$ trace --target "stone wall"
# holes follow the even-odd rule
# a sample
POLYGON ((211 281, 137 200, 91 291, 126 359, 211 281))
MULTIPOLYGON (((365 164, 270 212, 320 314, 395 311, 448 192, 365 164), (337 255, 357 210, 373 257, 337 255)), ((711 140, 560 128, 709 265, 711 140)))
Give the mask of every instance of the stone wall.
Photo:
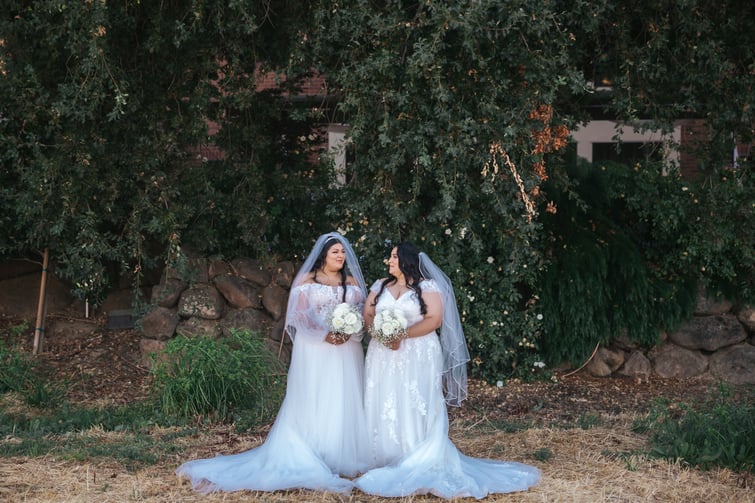
POLYGON ((190 337, 221 337, 229 334, 232 329, 246 329, 262 333, 266 338, 268 346, 286 365, 290 357, 290 341, 283 336, 283 326, 289 289, 295 273, 294 263, 286 261, 267 267, 255 259, 241 258, 227 262, 202 258, 196 258, 189 261, 188 273, 180 274, 174 269, 165 269, 160 282, 152 290, 152 307, 143 317, 140 324, 142 333, 141 348, 143 364, 150 365, 149 354, 162 352, 169 340, 179 333, 190 337))
POLYGON ((594 376, 604 376, 617 375, 642 378, 652 373, 665 378, 687 378, 709 373, 722 381, 734 384, 755 384, 755 310, 750 306, 734 307, 731 302, 713 300, 700 291, 693 318, 671 333, 662 333, 660 344, 652 348, 642 348, 627 342, 628 337, 621 337, 605 347, 600 347, 586 366, 587 371, 594 376))
MULTIPOLYGON (((269 346, 286 365, 290 357, 290 341, 282 334, 288 292, 296 269, 292 262, 286 261, 267 267, 254 259, 240 258, 229 262, 198 258, 190 261, 191 278, 187 279, 171 268, 164 271, 160 283, 152 289, 152 308, 141 321, 143 336, 141 347, 144 365, 149 365, 148 354, 162 351, 169 339, 180 333, 190 336, 222 337, 234 328, 258 331, 265 335, 269 346)), ((629 342, 630 338, 625 335, 598 349, 585 368, 592 375, 601 377, 615 375, 641 378, 654 374, 664 378, 685 378, 710 373, 721 380, 735 384, 755 384, 755 309, 749 306, 736 308, 730 302, 713 300, 700 292, 693 318, 674 332, 660 335, 661 343, 653 348, 643 348, 629 342)))

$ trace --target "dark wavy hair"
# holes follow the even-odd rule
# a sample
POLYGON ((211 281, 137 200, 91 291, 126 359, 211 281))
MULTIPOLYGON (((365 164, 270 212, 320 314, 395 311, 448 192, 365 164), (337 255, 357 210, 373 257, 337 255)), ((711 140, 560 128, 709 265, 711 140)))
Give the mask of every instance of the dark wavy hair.
MULTIPOLYGON (((314 273, 313 281, 317 282, 317 271, 323 267, 328 251, 336 244, 342 243, 337 238, 330 238, 324 242, 321 250, 310 271, 314 273)), ((340 270, 341 284, 343 288, 343 296, 342 301, 346 302, 347 268, 348 264, 346 261, 340 270)))
MULTIPOLYGON (((403 242, 396 246, 399 268, 404 275, 407 286, 415 292, 419 301, 421 314, 426 314, 427 310, 419 284, 423 279, 420 272, 419 257, 420 249, 412 243, 408 242, 403 242)), ((397 277, 390 275, 383 281, 372 305, 376 305, 379 298, 388 284, 397 281, 397 277)))

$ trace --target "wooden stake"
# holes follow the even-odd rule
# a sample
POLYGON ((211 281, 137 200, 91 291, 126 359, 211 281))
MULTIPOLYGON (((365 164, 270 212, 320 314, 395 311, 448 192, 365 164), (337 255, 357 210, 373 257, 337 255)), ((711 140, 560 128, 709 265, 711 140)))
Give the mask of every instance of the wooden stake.
POLYGON ((44 327, 45 309, 45 301, 47 277, 49 258, 49 250, 47 247, 44 251, 42 272, 38 305, 36 322, 35 327, 35 334, 33 348, 33 354, 36 355, 41 351, 43 340, 44 327))

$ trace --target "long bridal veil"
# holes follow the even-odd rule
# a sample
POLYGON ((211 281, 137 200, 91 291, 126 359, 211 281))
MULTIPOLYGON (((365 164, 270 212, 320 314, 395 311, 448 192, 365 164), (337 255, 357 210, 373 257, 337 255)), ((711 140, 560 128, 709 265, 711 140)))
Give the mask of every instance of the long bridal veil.
POLYGON ((460 406, 463 400, 467 398, 467 377, 466 364, 470 358, 462 328, 452 284, 448 277, 429 257, 425 252, 419 252, 420 272, 424 279, 434 280, 439 290, 443 304, 443 317, 440 336, 443 358, 443 381, 446 404, 454 406, 460 406))

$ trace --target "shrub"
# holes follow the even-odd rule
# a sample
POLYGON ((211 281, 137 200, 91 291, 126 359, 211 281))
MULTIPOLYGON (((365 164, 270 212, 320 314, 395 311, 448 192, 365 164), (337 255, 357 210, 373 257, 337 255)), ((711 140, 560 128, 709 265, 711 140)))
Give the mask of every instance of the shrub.
POLYGON ((23 351, 19 344, 12 342, 19 338, 28 328, 28 323, 24 322, 8 329, 7 337, 0 337, 0 393, 14 392, 22 396, 25 402, 31 405, 41 407, 54 406, 61 403, 64 397, 64 389, 59 383, 51 382, 45 375, 32 357, 23 351))
POLYGON ((233 413, 243 410, 260 418, 267 417, 277 409, 283 389, 280 364, 275 356, 267 347, 259 334, 234 330, 229 337, 217 339, 202 337, 192 338, 179 335, 169 342, 164 353, 155 365, 153 391, 158 400, 163 413, 186 418, 194 417, 222 421, 230 419, 233 413))
POLYGON ((635 423, 634 430, 638 432, 650 432, 651 455, 674 460, 680 460, 705 470, 715 467, 725 467, 733 470, 750 471, 755 467, 755 445, 752 440, 755 436, 755 405, 751 402, 739 403, 723 392, 718 399, 710 403, 672 405, 665 401, 658 402, 647 417, 635 423))
MULTIPOLYGON (((532 243, 512 242, 509 236, 487 220, 481 218, 452 224, 423 222, 422 229, 401 238, 416 243, 449 277, 453 285, 456 300, 471 359, 468 368, 469 375, 493 383, 513 377, 525 379, 548 377, 540 350, 543 318, 533 285, 542 266, 541 257, 532 243)), ((355 248, 357 252, 369 283, 375 278, 385 277, 385 261, 391 249, 400 240, 396 238, 373 248, 365 248, 360 240, 355 240, 355 248)), ((372 238, 365 228, 367 240, 372 238)))
MULTIPOLYGON (((13 345, 6 342, 4 338, 0 338, 0 393, 15 392, 22 392, 26 389, 34 379, 34 371, 35 363, 32 358, 13 345)), ((23 332, 28 325, 26 323, 10 329, 12 335, 17 332, 23 332)))
POLYGON ((680 176, 664 173, 665 167, 657 163, 637 164, 633 167, 612 163, 593 165, 582 163, 565 170, 563 179, 546 187, 557 206, 558 213, 541 217, 551 245, 545 254, 551 259, 542 280, 542 299, 545 330, 544 347, 549 359, 555 361, 565 359, 576 364, 584 360, 598 342, 605 343, 623 334, 633 341, 649 347, 656 343, 659 329, 672 330, 692 314, 700 275, 694 263, 684 259, 688 254, 687 236, 693 231, 689 216, 691 202, 680 176))

